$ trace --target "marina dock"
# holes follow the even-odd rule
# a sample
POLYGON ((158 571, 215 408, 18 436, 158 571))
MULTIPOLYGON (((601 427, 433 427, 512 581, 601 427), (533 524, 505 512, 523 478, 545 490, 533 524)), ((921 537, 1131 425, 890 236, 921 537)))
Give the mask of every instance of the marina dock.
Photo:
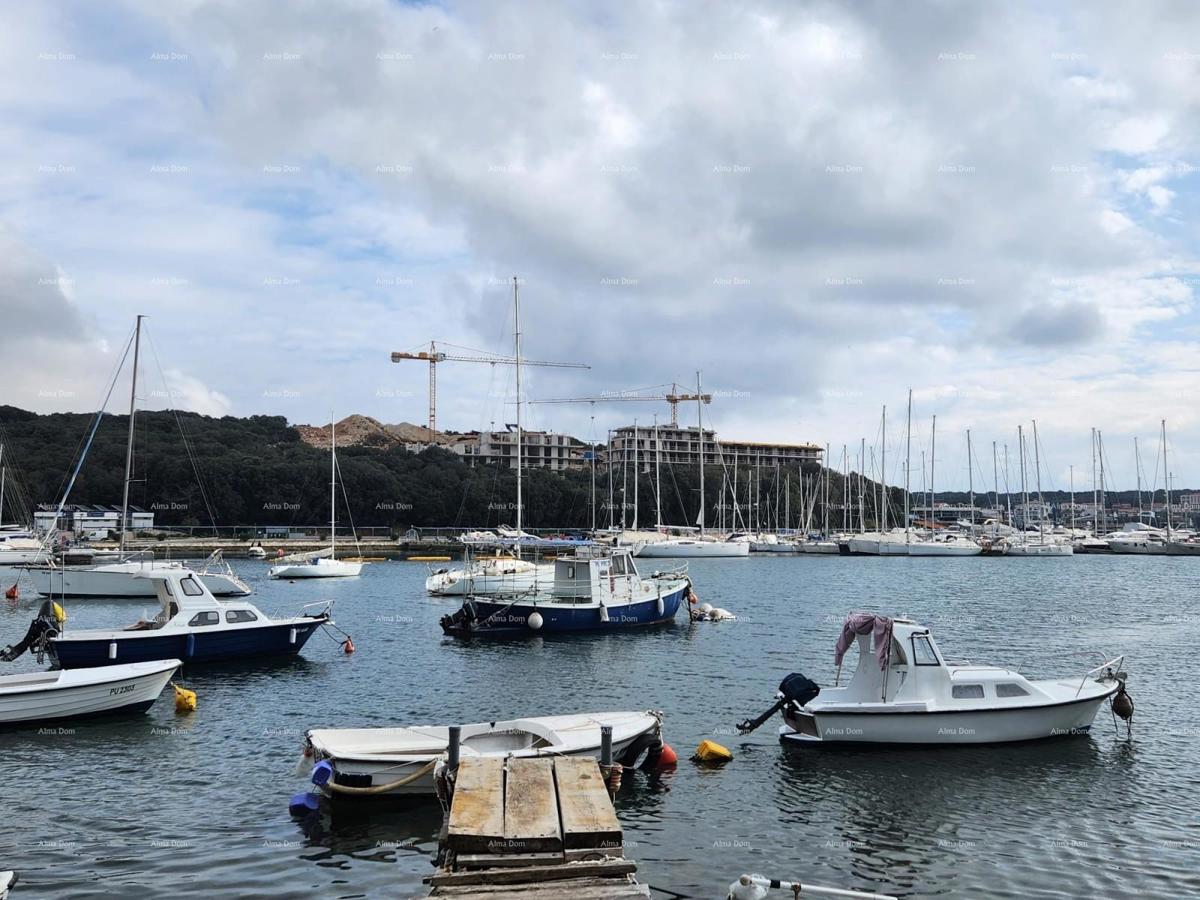
POLYGON ((650 897, 648 886, 636 882, 637 863, 624 857, 623 832, 610 799, 601 769, 596 759, 579 757, 502 758, 467 758, 458 765, 449 812, 441 832, 439 872, 424 879, 432 886, 428 896, 461 900, 506 900, 518 897, 534 900, 620 900, 650 897))

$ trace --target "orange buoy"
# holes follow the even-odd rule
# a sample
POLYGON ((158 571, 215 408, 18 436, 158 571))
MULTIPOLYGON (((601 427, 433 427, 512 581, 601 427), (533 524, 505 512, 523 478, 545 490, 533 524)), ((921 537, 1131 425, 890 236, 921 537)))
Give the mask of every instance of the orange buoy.
POLYGON ((656 764, 657 769, 672 768, 676 766, 678 761, 678 757, 675 751, 668 744, 664 743, 656 764))
POLYGON ((19 598, 19 594, 18 583, 15 582, 5 593, 6 598, 10 600, 15 600, 19 598))
POLYGON ((689 590, 688 599, 689 604, 695 605, 699 603, 698 597, 693 591, 689 590))
POLYGON ((343 652, 347 655, 353 654, 356 650, 351 638, 347 637, 347 639, 342 642, 343 652))

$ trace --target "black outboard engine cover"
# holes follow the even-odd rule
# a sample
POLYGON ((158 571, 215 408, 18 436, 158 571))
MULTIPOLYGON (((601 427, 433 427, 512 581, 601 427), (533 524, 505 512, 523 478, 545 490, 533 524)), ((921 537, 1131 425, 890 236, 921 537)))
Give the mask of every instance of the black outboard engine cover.
POLYGON ((24 638, 18 643, 0 651, 0 661, 7 662, 13 661, 32 648, 39 651, 45 647, 45 643, 48 638, 57 637, 58 631, 52 613, 51 601, 47 600, 42 606, 37 617, 33 620, 24 638))
POLYGON ((779 691, 787 701, 793 702, 802 707, 814 699, 820 694, 820 687, 814 682, 801 673, 791 673, 779 685, 779 691))

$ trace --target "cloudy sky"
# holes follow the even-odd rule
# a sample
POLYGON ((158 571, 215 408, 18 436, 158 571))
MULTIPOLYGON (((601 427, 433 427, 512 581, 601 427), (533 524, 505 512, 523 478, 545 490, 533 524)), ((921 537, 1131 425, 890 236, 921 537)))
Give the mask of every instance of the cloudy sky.
MULTIPOLYGON (((877 442, 881 406, 889 406, 889 477, 897 481, 906 389, 914 390, 914 455, 927 448, 935 413, 939 486, 966 486, 968 427, 990 486, 991 442, 1009 443, 1015 471, 1017 424, 1039 421, 1046 486, 1065 488, 1073 464, 1078 488, 1091 489, 1090 429, 1102 428, 1113 482, 1134 486, 1133 436, 1141 437, 1146 480, 1162 482, 1157 429, 1167 419, 1174 482, 1200 486, 1196 291, 1200 157, 1200 6, 1186 2, 1056 5, 1008 3, 583 3, 174 2, 8 4, 0 13, 0 350, 6 363, 2 402, 41 411, 94 409, 138 313, 148 314, 144 406, 175 404, 210 414, 276 413, 304 423, 359 411, 387 422, 425 420, 427 367, 389 361, 389 352, 440 342, 498 354, 512 350, 511 276, 520 276, 526 357, 588 363, 592 369, 529 369, 526 397, 580 397, 704 378, 712 424, 731 437, 857 444, 877 442)), ((439 368, 439 425, 462 430, 513 420, 511 367, 449 362, 439 368)), ((607 427, 669 415, 664 403, 531 407, 533 424, 602 436, 607 427)))

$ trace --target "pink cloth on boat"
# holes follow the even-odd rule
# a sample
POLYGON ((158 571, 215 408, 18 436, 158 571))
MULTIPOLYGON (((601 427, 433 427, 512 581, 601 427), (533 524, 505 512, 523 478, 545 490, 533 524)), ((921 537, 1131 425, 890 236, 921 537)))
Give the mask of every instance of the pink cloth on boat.
POLYGON ((835 665, 840 666, 845 654, 858 635, 873 634, 876 654, 881 670, 886 668, 890 652, 893 624, 893 619, 866 613, 854 613, 847 616, 835 648, 835 665))

